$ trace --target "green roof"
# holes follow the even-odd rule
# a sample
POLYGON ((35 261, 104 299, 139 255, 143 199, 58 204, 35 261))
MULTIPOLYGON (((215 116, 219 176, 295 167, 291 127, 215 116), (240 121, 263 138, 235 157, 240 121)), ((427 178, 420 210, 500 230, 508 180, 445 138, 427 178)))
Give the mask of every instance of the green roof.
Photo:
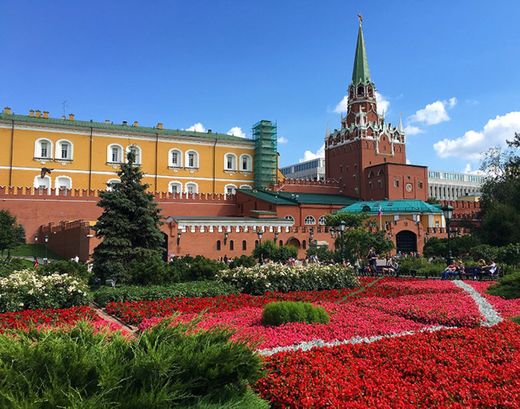
POLYGON ((245 190, 239 190, 246 194, 274 204, 285 205, 310 204, 335 205, 339 205, 346 206, 356 202, 356 200, 351 198, 340 195, 293 192, 289 192, 256 190, 245 190))
POLYGON ((352 204, 340 210, 343 212, 358 213, 364 212, 368 214, 378 214, 380 206, 383 214, 417 213, 426 213, 430 214, 435 213, 443 213, 439 206, 430 204, 420 200, 388 200, 384 201, 363 201, 352 204))
POLYGON ((33 123, 41 125, 53 125, 74 128, 84 128, 118 132, 142 134, 157 134, 161 136, 173 136, 194 137, 214 140, 216 139, 240 142, 241 141, 253 142, 252 140, 230 135, 219 133, 206 133, 174 129, 161 129, 154 127, 150 127, 136 126, 90 121, 37 117, 25 115, 11 114, 0 112, 0 120, 21 122, 26 123, 33 123))
POLYGON ((361 22, 360 22, 357 41, 354 63, 352 78, 352 82, 356 85, 360 83, 364 83, 365 84, 371 82, 367 56, 362 28, 361 22))

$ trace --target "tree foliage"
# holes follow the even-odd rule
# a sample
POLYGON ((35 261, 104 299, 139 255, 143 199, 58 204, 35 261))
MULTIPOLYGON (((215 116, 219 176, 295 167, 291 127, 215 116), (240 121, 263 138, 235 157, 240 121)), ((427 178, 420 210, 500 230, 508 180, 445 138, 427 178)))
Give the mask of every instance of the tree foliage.
POLYGON ((298 253, 297 248, 293 246, 287 245, 278 246, 274 241, 266 240, 257 246, 253 251, 253 257, 261 261, 271 260, 275 262, 286 262, 290 258, 296 258, 298 253))
POLYGON ((494 245, 503 245, 520 242, 520 186, 520 158, 519 154, 520 142, 520 134, 516 133, 514 139, 508 142, 509 150, 503 151, 495 147, 486 153, 481 168, 490 175, 482 187, 481 212, 482 223, 478 233, 483 243, 494 245))
POLYGON ((131 151, 127 158, 127 163, 122 164, 119 173, 120 183, 114 184, 112 190, 101 193, 98 205, 104 209, 94 228, 96 236, 103 240, 96 248, 94 252, 94 272, 96 276, 103 278, 115 278, 122 282, 133 282, 132 276, 128 269, 135 261, 148 260, 160 260, 162 250, 163 236, 159 228, 161 221, 160 211, 153 199, 153 195, 146 192, 148 185, 141 182, 143 175, 139 167, 135 165, 135 156, 131 151))
POLYGON ((25 243, 25 232, 23 226, 17 223, 16 217, 12 215, 6 210, 0 210, 0 250, 3 254, 5 250, 9 251, 19 245, 25 243))

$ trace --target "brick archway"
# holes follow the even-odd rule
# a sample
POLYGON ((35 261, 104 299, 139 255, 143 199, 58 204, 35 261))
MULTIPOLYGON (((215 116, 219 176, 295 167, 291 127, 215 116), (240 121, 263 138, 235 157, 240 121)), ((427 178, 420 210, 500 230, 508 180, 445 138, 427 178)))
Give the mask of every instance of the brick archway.
POLYGON ((417 252, 417 234, 409 230, 403 230, 396 234, 396 251, 399 252, 404 253, 417 252))
POLYGON ((296 238, 294 237, 292 237, 287 240, 286 245, 290 245, 295 247, 299 249, 301 246, 301 245, 300 241, 296 238))

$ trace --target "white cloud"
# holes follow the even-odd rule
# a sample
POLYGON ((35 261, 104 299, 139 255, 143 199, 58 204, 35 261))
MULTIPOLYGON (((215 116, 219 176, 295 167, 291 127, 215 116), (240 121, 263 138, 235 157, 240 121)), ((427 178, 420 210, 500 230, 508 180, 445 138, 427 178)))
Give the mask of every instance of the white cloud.
POLYGON ((477 170, 472 170, 472 167, 470 163, 467 163, 464 168, 463 172, 468 174, 479 175, 484 175, 484 172, 480 171, 482 170, 475 169, 477 170))
POLYGON ((278 143, 281 144, 286 144, 288 143, 288 139, 287 138, 283 136, 279 136, 277 140, 278 143))
POLYGON ((238 136, 236 137, 246 138, 246 134, 244 133, 240 127, 236 126, 228 130, 227 133, 229 135, 238 136))
POLYGON ((422 129, 416 126, 412 125, 407 125, 404 129, 406 135, 416 135, 424 132, 422 129))
POLYGON ((348 108, 348 97, 346 94, 342 99, 336 106, 334 110, 335 113, 346 113, 348 108))
POLYGON ((442 158, 453 157, 458 157, 476 161, 480 159, 481 153, 495 146, 505 146, 505 141, 512 138, 515 132, 520 132, 520 112, 516 111, 497 117, 488 121, 481 131, 468 130, 463 136, 453 139, 446 138, 435 143, 433 146, 438 156, 442 158))
POLYGON ((428 125, 433 125, 450 120, 447 110, 453 108, 457 103, 457 99, 454 97, 450 98, 450 99, 442 101, 438 100, 432 103, 428 104, 422 109, 419 110, 413 115, 409 118, 409 123, 422 123, 428 125))
POLYGON ((188 128, 184 129, 188 131, 203 132, 203 133, 207 132, 207 131, 203 124, 199 122, 198 122, 188 128))
POLYGON ((390 103, 383 95, 376 91, 375 93, 377 106, 377 110, 378 114, 382 115, 386 113, 388 113, 389 109, 390 103))
MULTIPOLYGON (((375 93, 377 106, 377 112, 381 115, 384 113, 388 113, 390 103, 383 95, 376 91, 375 93)), ((345 95, 340 102, 339 101, 334 109, 334 113, 346 113, 348 109, 348 97, 349 96, 345 95)))
POLYGON ((406 159, 406 164, 409 165, 413 163, 409 160, 411 159, 406 159))
POLYGON ((300 159, 299 162, 303 162, 314 159, 319 158, 323 158, 325 155, 324 148, 325 150, 324 144, 315 152, 313 152, 309 150, 305 150, 303 158, 300 159))

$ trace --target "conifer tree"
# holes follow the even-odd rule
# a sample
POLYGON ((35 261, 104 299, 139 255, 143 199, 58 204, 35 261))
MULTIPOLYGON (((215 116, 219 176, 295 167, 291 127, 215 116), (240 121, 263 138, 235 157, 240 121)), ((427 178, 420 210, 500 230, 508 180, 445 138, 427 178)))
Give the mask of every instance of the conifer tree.
POLYGON ((153 195, 146 192, 148 185, 141 182, 143 175, 139 167, 135 165, 135 155, 132 151, 127 154, 127 163, 122 164, 119 173, 120 183, 114 184, 111 190, 101 193, 98 205, 104 209, 95 226, 96 236, 103 241, 94 249, 94 274, 102 279, 114 278, 120 282, 132 282, 132 274, 128 266, 135 262, 161 259, 163 236, 159 228, 161 221, 160 211, 153 199, 153 195))

